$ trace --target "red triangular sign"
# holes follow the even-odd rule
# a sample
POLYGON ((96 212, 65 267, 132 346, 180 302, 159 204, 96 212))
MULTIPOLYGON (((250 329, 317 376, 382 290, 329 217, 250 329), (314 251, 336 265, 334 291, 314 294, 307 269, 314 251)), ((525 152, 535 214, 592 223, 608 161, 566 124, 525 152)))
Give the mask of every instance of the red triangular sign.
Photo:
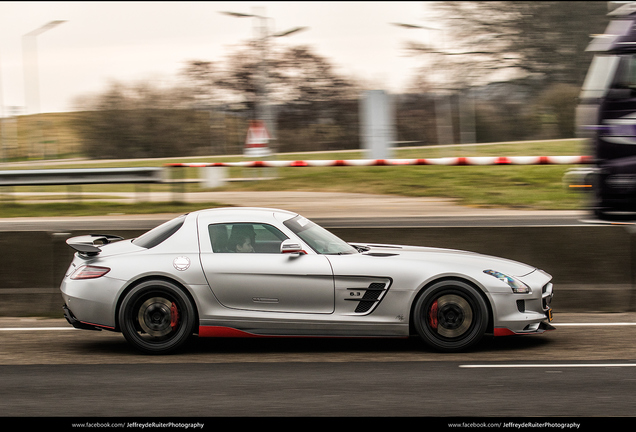
POLYGON ((265 124, 264 121, 258 120, 252 120, 250 124, 247 135, 245 145, 245 156, 256 157, 265 156, 269 154, 269 150, 268 145, 270 137, 265 124))

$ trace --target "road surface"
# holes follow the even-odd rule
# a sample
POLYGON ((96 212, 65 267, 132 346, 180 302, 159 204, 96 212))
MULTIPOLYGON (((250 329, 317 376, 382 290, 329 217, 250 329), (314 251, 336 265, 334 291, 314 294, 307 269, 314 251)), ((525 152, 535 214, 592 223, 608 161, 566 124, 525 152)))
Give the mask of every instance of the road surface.
POLYGON ((180 354, 165 356, 143 356, 130 348, 120 334, 71 329, 64 321, 32 318, 0 319, 0 407, 3 416, 177 417, 315 417, 404 417, 417 416, 446 417, 532 417, 536 418, 634 416, 636 404, 636 343, 636 314, 555 314, 555 330, 540 336, 488 339, 476 351, 460 354, 435 353, 415 339, 194 339, 180 354))

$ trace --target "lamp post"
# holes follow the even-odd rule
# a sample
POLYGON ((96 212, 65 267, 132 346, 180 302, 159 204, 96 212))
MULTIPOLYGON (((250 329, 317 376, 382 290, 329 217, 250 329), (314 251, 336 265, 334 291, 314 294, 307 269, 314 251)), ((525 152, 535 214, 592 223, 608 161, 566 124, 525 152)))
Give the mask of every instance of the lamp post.
POLYGON ((4 118, 5 114, 4 113, 4 98, 2 84, 2 73, 1 60, 0 63, 0 162, 5 162, 5 138, 6 132, 4 118))
POLYGON ((22 39, 23 47, 23 55, 25 82, 25 90, 27 110, 31 113, 39 113, 39 83, 37 57, 37 36, 65 22, 64 20, 54 20, 24 35, 22 39))
MULTIPOLYGON (((463 102, 460 100, 459 131, 461 144, 476 143, 475 118, 475 102, 472 89, 470 83, 465 96, 459 99, 465 99, 463 102)), ((449 134, 452 141, 452 127, 450 99, 446 102, 448 114, 448 126, 444 127, 438 122, 438 140, 442 138, 439 134, 441 130, 446 130, 448 133, 441 133, 448 139, 449 134)), ((400 23, 393 23, 393 25, 409 29, 441 30, 439 29, 417 25, 400 23)), ((468 52, 464 53, 458 53, 459 55, 466 54, 476 54, 479 52, 468 52)), ((446 55, 448 53, 441 53, 446 55)))
POLYGON ((269 21, 273 21, 273 18, 265 16, 262 8, 254 8, 253 13, 223 12, 219 13, 238 18, 255 18, 255 36, 258 44, 258 48, 261 56, 259 66, 259 81, 256 108, 256 119, 264 121, 271 135, 275 136, 275 130, 268 98, 268 67, 269 39, 273 37, 285 37, 303 30, 308 27, 296 27, 282 32, 274 33, 270 33, 269 27, 269 21))
MULTIPOLYGON (((22 36, 23 59, 25 94, 25 103, 27 110, 27 114, 39 114, 40 108, 39 83, 37 55, 37 36, 65 22, 65 20, 54 20, 22 36)), ((37 131, 41 139, 42 133, 41 122, 38 120, 37 131)))
MULTIPOLYGON (((436 93, 434 95, 438 144, 451 144, 453 140, 453 126, 450 96, 446 98, 436 93)), ((435 28, 419 25, 400 23, 391 23, 391 24, 402 28, 411 29, 422 29, 427 30, 442 31, 442 30, 435 28)))

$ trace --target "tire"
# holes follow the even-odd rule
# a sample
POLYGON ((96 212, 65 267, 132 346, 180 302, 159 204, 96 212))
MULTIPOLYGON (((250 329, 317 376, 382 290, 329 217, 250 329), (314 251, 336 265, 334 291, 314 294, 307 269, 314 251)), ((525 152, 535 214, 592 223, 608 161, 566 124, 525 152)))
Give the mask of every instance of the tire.
POLYGON ((485 334, 488 325, 489 315, 487 306, 483 298, 477 290, 465 282, 450 280, 438 282, 426 290, 417 300, 414 309, 414 326, 418 334, 425 343, 439 351, 448 352, 459 352, 467 350, 477 344, 485 334))
POLYGON ((165 354, 173 352, 183 344, 192 335, 196 319, 193 305, 186 293, 171 282, 160 280, 153 280, 144 282, 136 286, 126 294, 122 302, 119 313, 119 323, 121 331, 127 341, 140 351, 151 354, 165 354))

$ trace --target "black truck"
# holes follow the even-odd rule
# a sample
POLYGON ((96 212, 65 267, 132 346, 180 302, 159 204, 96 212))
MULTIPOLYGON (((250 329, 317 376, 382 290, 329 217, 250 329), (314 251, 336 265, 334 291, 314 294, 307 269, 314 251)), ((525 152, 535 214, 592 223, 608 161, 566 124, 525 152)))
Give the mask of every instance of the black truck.
POLYGON ((591 146, 590 151, 595 163, 589 168, 578 169, 579 186, 588 186, 592 193, 591 207, 596 216, 602 219, 610 219, 618 215, 636 213, 636 2, 611 2, 615 8, 609 12, 610 21, 604 34, 594 36, 586 50, 595 54, 582 87, 576 112, 577 129, 581 137, 588 138, 591 146))

